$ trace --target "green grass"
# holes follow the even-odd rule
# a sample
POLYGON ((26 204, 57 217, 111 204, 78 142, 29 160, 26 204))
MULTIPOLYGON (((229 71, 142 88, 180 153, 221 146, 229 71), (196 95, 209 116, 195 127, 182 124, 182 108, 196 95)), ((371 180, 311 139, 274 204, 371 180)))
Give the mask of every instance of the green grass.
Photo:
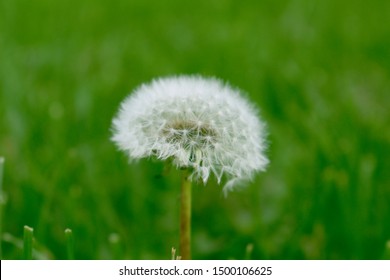
POLYGON ((68 260, 73 260, 75 259, 74 250, 74 238, 73 233, 71 229, 65 229, 65 233, 67 246, 67 256, 68 260))
POLYGON ((193 186, 193 259, 242 259, 248 257, 248 245, 253 248, 249 256, 254 259, 379 259, 387 256, 386 245, 390 239, 390 129, 390 38, 389 1, 304 1, 167 1, 83 0, 52 1, 2 0, 0 4, 0 154, 5 160, 3 192, 8 196, 2 211, 2 259, 23 259, 23 225, 34 227, 34 249, 41 258, 68 259, 66 229, 72 229, 74 240, 74 257, 80 259, 170 259, 172 247, 178 248, 180 176, 174 171, 162 177, 163 163, 146 160, 129 165, 125 156, 117 151, 109 139, 111 122, 120 102, 136 86, 155 77, 183 73, 195 73, 219 77, 244 90, 259 107, 269 129, 269 155, 271 163, 267 172, 259 175, 247 187, 224 198, 221 187, 212 182, 207 186, 193 186))
POLYGON ((33 232, 33 228, 27 227, 29 226, 24 226, 24 259, 27 260, 32 260, 33 258, 33 247, 34 239, 33 232))

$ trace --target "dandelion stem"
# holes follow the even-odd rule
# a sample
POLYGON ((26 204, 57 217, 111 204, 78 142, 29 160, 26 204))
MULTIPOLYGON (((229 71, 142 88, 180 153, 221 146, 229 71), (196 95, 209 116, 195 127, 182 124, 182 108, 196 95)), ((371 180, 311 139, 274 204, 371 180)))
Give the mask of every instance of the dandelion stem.
POLYGON ((27 260, 32 260, 33 242, 33 228, 32 228, 28 226, 24 226, 24 259, 27 260))
POLYGON ((71 229, 67 228, 68 229, 65 229, 66 242, 67 246, 67 254, 68 260, 73 260, 74 258, 74 242, 73 233, 71 229))
POLYGON ((188 169, 184 170, 182 175, 181 190, 181 198, 180 221, 180 251, 181 259, 186 260, 191 260, 191 182, 189 178, 190 173, 189 173, 188 169))

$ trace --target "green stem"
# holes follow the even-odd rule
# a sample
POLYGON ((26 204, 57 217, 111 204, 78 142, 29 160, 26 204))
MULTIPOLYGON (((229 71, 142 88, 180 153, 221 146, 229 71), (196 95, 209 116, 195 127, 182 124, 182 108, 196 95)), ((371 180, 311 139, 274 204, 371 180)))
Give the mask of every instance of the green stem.
POLYGON ((66 242, 67 246, 67 254, 68 260, 73 260, 74 258, 74 242, 73 233, 71 229, 67 228, 68 229, 65 229, 66 242))
POLYGON ((28 226, 24 226, 24 259, 27 260, 32 260, 33 242, 33 228, 32 228, 28 226))
POLYGON ((4 194, 2 185, 3 183, 3 174, 4 158, 2 157, 0 157, 0 259, 2 259, 2 250, 3 224, 2 225, 3 217, 3 208, 5 204, 5 194, 4 194))
POLYGON ((181 190, 180 227, 180 251, 181 259, 186 260, 191 260, 191 182, 189 179, 189 170, 184 170, 182 175, 181 190))

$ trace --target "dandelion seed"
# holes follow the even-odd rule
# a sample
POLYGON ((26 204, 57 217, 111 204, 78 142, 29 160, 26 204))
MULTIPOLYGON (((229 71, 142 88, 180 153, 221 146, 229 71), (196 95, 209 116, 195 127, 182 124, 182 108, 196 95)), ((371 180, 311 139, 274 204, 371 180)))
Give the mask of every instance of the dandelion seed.
POLYGON ((238 90, 232 88, 218 80, 211 78, 207 79, 197 76, 180 76, 154 80, 149 84, 144 84, 134 91, 123 103, 113 123, 114 134, 112 139, 120 149, 126 152, 131 160, 153 156, 163 160, 170 159, 179 168, 184 170, 181 183, 180 222, 180 255, 182 259, 191 259, 191 180, 200 178, 205 184, 213 173, 220 184, 224 176, 227 180, 224 188, 225 193, 241 181, 250 179, 255 172, 264 170, 268 162, 264 154, 265 146, 265 125, 260 121, 254 108, 247 100, 243 98, 238 90))
POLYGON ((199 76, 178 76, 158 79, 137 88, 121 105, 119 112, 113 122, 113 140, 119 148, 127 153, 130 159, 136 159, 154 156, 161 160, 172 159, 174 164, 179 168, 188 168, 192 171, 190 179, 199 179, 206 183, 212 173, 216 176, 219 184, 224 176, 227 180, 223 191, 227 191, 240 182, 251 178, 255 172, 265 170, 268 160, 264 153, 266 147, 265 140, 265 124, 259 120, 256 109, 242 96, 239 90, 233 88, 214 78, 203 78, 199 76))

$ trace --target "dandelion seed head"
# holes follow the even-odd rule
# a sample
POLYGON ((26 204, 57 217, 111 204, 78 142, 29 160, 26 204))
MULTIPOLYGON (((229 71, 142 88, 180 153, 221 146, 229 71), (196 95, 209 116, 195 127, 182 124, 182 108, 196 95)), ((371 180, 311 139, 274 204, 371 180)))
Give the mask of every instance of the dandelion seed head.
POLYGON ((210 174, 214 174, 219 183, 224 176, 228 179, 223 190, 229 190, 240 181, 250 179, 256 171, 265 171, 268 161, 264 153, 266 148, 265 135, 265 124, 259 120, 257 111, 246 99, 242 97, 240 91, 231 87, 217 79, 197 76, 180 76, 157 79, 148 84, 143 84, 124 100, 117 115, 113 121, 113 134, 112 139, 120 149, 126 152, 131 160, 153 156, 164 161, 170 157, 178 168, 189 168, 193 170, 191 178, 203 180, 204 184, 208 181, 210 174))

